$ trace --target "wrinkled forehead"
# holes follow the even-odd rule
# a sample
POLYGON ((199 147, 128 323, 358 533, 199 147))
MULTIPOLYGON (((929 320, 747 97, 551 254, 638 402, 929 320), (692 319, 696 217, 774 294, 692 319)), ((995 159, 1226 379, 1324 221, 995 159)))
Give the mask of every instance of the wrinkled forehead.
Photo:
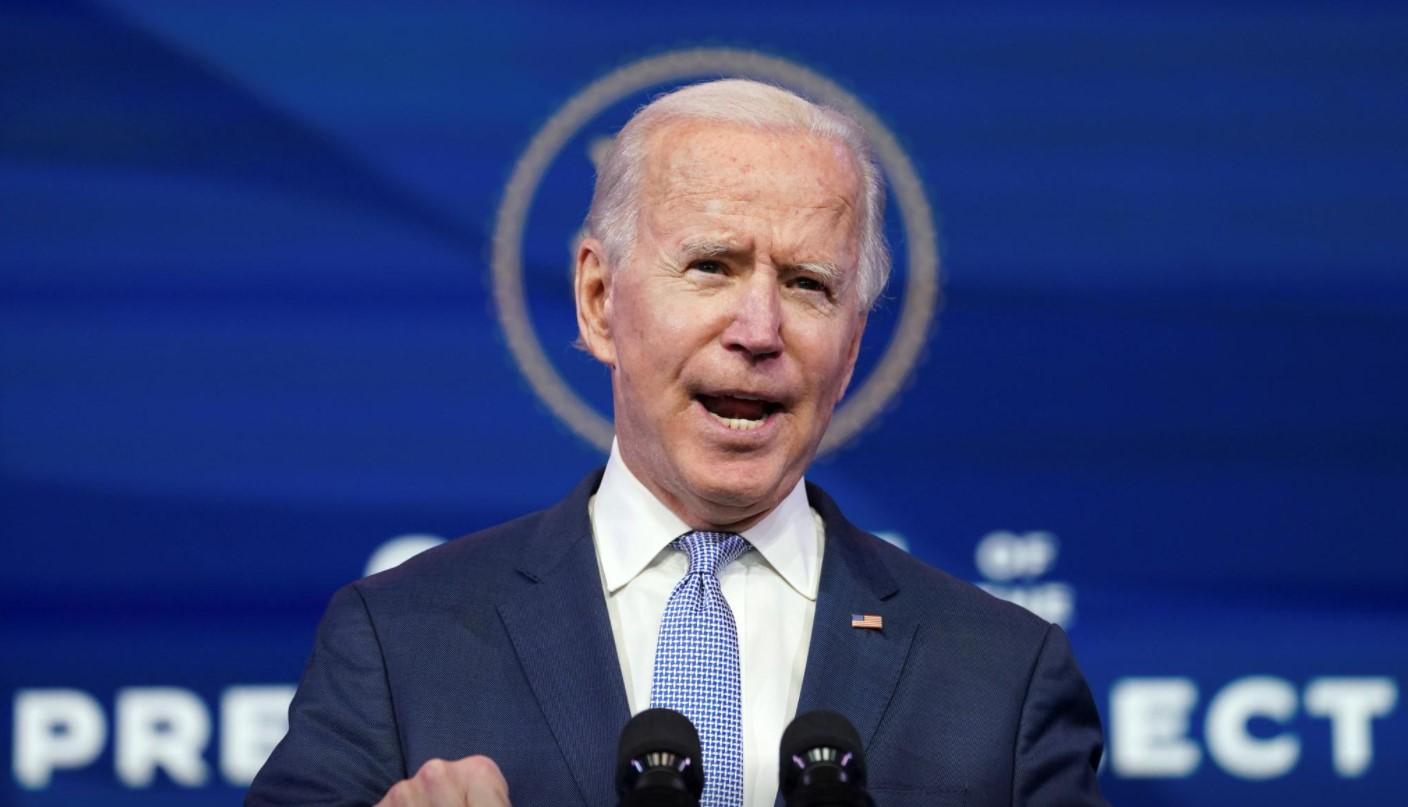
POLYGON ((646 138, 641 189, 642 208, 689 196, 780 202, 791 200, 796 206, 825 206, 857 211, 860 207, 863 180, 854 156, 842 141, 797 128, 762 128, 739 123, 700 119, 682 119, 663 123, 646 138))

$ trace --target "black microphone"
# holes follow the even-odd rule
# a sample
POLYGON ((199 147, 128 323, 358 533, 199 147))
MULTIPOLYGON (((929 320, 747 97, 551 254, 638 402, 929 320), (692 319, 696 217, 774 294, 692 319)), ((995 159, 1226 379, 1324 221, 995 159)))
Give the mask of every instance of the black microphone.
POLYGON ((620 807, 698 807, 704 784, 701 745, 696 729, 684 715, 670 709, 652 708, 635 715, 623 728, 619 745, 616 784, 620 807))
POLYGON ((814 711, 799 716, 785 729, 780 746, 780 792, 787 807, 874 807, 874 802, 866 791, 866 775, 863 751, 858 733, 846 718, 832 711, 814 711))

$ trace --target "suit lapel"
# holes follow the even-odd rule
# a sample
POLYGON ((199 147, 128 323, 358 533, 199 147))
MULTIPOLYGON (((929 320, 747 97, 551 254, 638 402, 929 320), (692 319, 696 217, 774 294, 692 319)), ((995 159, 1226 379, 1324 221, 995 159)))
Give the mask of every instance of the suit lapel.
POLYGON ((864 746, 869 746, 895 690, 917 626, 915 617, 896 607, 891 598, 900 588, 880 559, 865 543, 876 540, 847 522, 834 503, 817 487, 808 485, 809 502, 823 517, 826 533, 821 580, 798 713, 819 709, 835 710, 854 724, 864 746), (852 614, 876 614, 883 617, 884 630, 851 628, 852 614))
POLYGON ((630 716, 598 570, 586 502, 600 481, 599 473, 585 481, 572 495, 544 515, 539 531, 528 538, 518 572, 533 583, 499 605, 499 613, 529 683, 586 804, 593 805, 614 801, 613 774, 616 738, 630 716))

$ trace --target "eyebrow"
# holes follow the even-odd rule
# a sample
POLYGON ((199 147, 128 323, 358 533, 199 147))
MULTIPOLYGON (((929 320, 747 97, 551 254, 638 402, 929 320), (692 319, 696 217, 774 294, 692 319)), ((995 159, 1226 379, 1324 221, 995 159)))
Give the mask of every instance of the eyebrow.
MULTIPOLYGON (((687 259, 693 260, 722 257, 743 252, 742 248, 711 237, 693 237, 681 242, 680 249, 687 259)), ((809 261, 785 265, 786 269, 812 274, 838 289, 844 286, 847 281, 847 275, 835 263, 824 261, 809 261)))
POLYGON ((805 262, 794 265, 795 269, 815 275, 822 279, 834 287, 839 288, 845 283, 846 276, 836 264, 829 262, 805 262))
POLYGON ((688 257, 694 259, 719 257, 735 253, 741 250, 724 242, 711 238, 704 237, 688 238, 680 244, 680 249, 688 257))

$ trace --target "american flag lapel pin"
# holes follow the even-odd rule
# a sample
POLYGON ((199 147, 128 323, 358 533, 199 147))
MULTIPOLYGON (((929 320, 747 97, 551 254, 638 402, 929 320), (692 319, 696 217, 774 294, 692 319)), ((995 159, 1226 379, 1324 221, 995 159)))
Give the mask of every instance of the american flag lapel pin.
POLYGON ((883 616, 875 614, 851 614, 851 627, 859 629, 879 630, 883 630, 883 616))

